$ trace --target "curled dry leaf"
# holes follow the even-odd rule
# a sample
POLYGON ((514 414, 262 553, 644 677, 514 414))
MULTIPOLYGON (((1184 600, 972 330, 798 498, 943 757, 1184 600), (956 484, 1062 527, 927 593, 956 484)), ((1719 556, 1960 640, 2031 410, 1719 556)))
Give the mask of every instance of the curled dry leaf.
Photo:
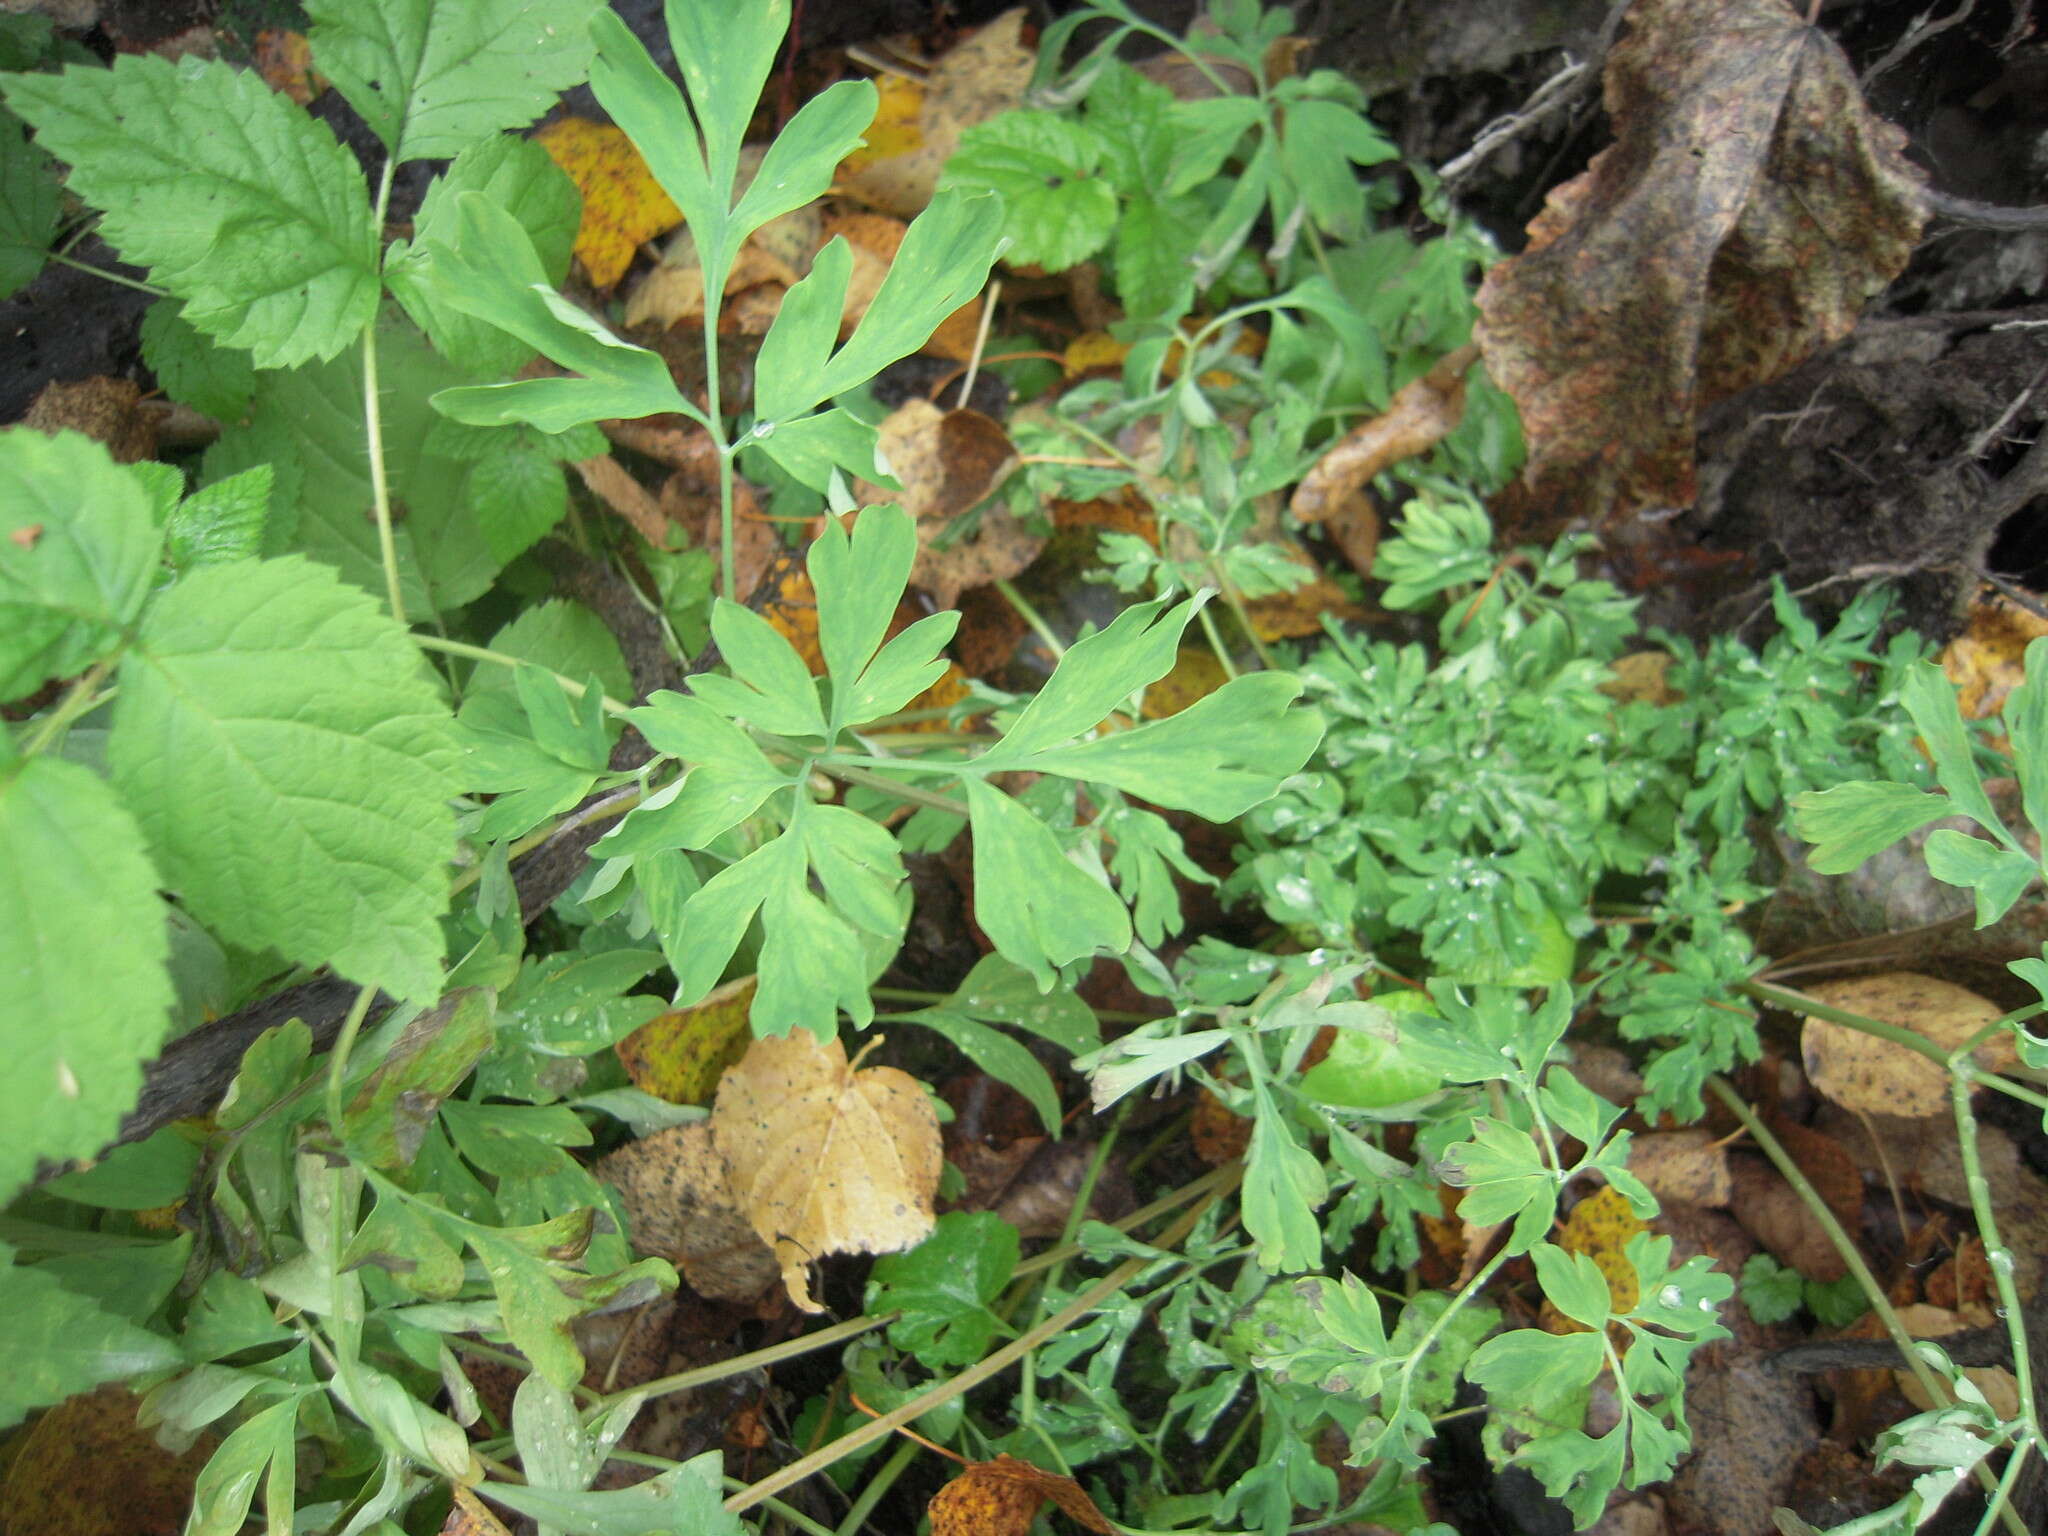
POLYGON ((1478 348, 1469 344, 1450 353, 1427 372, 1398 390, 1385 413, 1359 425, 1328 449, 1298 485, 1291 499, 1291 511, 1304 522, 1322 521, 1343 498, 1359 494, 1377 474, 1396 463, 1426 452, 1458 425, 1463 415, 1467 372, 1478 355, 1478 348))
POLYGON ((751 1301, 774 1282, 780 1270, 775 1258, 737 1206, 710 1127, 701 1123, 672 1128, 625 1145, 592 1165, 593 1174, 618 1188, 636 1250, 670 1259, 697 1293, 720 1300, 751 1301))
POLYGON ((1695 497, 1695 420, 1709 404, 1778 375, 1850 329, 1863 305, 1905 267, 1924 223, 1920 175, 1903 156, 1904 133, 1869 114, 1842 50, 1780 0, 1640 0, 1608 59, 1603 85, 1617 140, 1582 175, 1554 190, 1530 229, 1526 252, 1491 269, 1480 289, 1477 338, 1492 376, 1518 403, 1529 447, 1526 483, 1564 503, 1559 512, 1608 519, 1642 506, 1690 504, 1695 497))
POLYGON ((804 1311, 823 1311, 808 1290, 806 1270, 810 1262, 834 1252, 893 1252, 916 1245, 934 1229, 933 1201, 943 1163, 937 1115, 918 1081, 894 1067, 856 1068, 837 1039, 823 1044, 802 1028, 787 1037, 755 1039, 740 1062, 724 1073, 711 1122, 737 1203, 760 1238, 772 1245, 789 1294, 804 1311))
MULTIPOLYGON (((1940 1064, 1913 1050, 1844 1025, 1809 1017, 1803 1025, 1802 1048, 1807 1074, 1820 1093, 1852 1110, 1916 1117, 1943 1115, 1949 1108, 1949 1074, 1940 1064)), ((1945 1050, 1953 1050, 2005 1012, 1991 1001, 1961 987, 1908 971, 1820 982, 1806 989, 1810 996, 1830 1006, 1914 1030, 1945 1050)), ((2002 1070, 2017 1061, 2012 1035, 2002 1032, 1978 1048, 1975 1058, 1991 1070, 2002 1070)))
POLYGON ((574 467, 587 488, 605 505, 631 525, 650 545, 665 550, 669 548, 669 522, 659 503, 611 454, 602 454, 575 462, 574 467))
POLYGON ((1049 1500, 1085 1529, 1111 1536, 1115 1529, 1075 1481, 1004 1454, 992 1461, 972 1463, 933 1497, 928 1506, 932 1536, 1027 1536, 1042 1505, 1049 1500))
MULTIPOLYGON (((1940 663, 1946 675, 1958 688, 1960 709, 1966 719, 1983 719, 2000 713, 2008 696, 2024 679, 2024 651, 2031 640, 2048 635, 2048 620, 2026 611, 2001 594, 1993 592, 1972 604, 1966 630, 1941 651, 1940 663)), ((2010 752, 2010 741, 2001 734, 1992 738, 1993 749, 2010 752)))
POLYGON ((1018 456, 1002 426, 974 410, 943 411, 925 399, 912 399, 892 413, 880 427, 879 452, 902 489, 896 493, 861 481, 856 496, 863 506, 897 501, 916 518, 920 547, 911 580, 942 608, 955 606, 960 591, 1017 575, 1034 560, 1046 542, 999 505, 983 506, 972 533, 951 537, 954 521, 996 489, 1018 467, 1018 456))
POLYGON ((872 208, 909 219, 928 206, 944 163, 951 156, 963 131, 1019 103, 1036 64, 1035 53, 1021 42, 1026 9, 1018 6, 999 15, 946 54, 927 74, 912 126, 907 102, 914 89, 886 76, 877 123, 880 131, 870 134, 870 146, 843 161, 836 186, 848 196, 872 208))

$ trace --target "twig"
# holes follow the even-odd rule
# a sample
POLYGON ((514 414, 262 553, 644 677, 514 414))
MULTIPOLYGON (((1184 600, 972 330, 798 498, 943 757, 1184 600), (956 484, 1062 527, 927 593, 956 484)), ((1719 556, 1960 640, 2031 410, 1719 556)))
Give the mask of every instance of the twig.
POLYGON ((1974 9, 1976 0, 1960 0, 1960 4, 1951 14, 1937 21, 1930 21, 1931 11, 1916 19, 1913 25, 1881 58, 1861 75, 1858 84, 1866 94, 1875 81, 1900 63, 1909 55, 1933 37, 1957 25, 1968 18, 1974 9))

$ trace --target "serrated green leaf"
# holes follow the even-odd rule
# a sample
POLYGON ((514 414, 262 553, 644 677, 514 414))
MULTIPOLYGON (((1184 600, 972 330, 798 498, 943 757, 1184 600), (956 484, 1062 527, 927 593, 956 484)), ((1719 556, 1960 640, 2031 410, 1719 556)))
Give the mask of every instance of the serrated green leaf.
MULTIPOLYGON (((569 599, 553 599, 528 607, 490 637, 490 651, 573 677, 595 676, 608 696, 621 699, 632 694, 631 678, 616 637, 590 609, 569 599)), ((485 694, 511 695, 514 691, 514 668, 483 663, 471 674, 464 689, 465 706, 485 694)))
POLYGON ((260 553, 270 509, 274 475, 270 465, 259 465, 209 484, 183 500, 171 513, 165 525, 165 556, 177 571, 253 558, 260 553))
MULTIPOLYGON (((386 589, 363 440, 361 356, 355 351, 332 362, 264 376, 248 425, 229 428, 206 456, 207 479, 260 462, 277 466, 264 553, 304 553, 337 568, 348 581, 382 598, 386 589)), ((390 314, 380 328, 379 367, 384 455, 406 613, 416 617, 462 605, 486 591, 499 568, 465 492, 468 465, 432 454, 425 443, 434 418, 427 399, 441 386, 461 377, 403 319, 390 314)))
POLYGON ((207 925, 232 942, 308 964, 330 964, 350 979, 424 1001, 439 995, 449 861, 454 857, 452 720, 406 634, 366 596, 314 562, 291 558, 198 569, 160 597, 144 618, 137 644, 123 657, 109 749, 110 768, 140 821, 165 880, 207 925))
POLYGON ((1172 200, 1143 195, 1131 200, 1118 222, 1114 250, 1116 290, 1132 318, 1172 318, 1184 312, 1193 303, 1195 253, 1202 230, 1199 208, 1192 200, 1172 200))
POLYGON ((547 378, 444 389, 432 399, 435 410, 460 422, 489 426, 524 421, 552 434, 611 417, 634 418, 674 411, 704 425, 703 413, 677 389, 666 364, 655 353, 619 340, 609 329, 557 293, 527 232, 513 215, 476 192, 456 196, 456 239, 440 248, 419 281, 436 304, 468 314, 508 332, 579 377, 547 378))
POLYGON ((0 112, 0 300, 5 300, 30 283, 40 272, 58 224, 61 196, 54 165, 46 153, 25 138, 21 123, 10 114, 0 112))
POLYGON ((330 79, 383 142, 396 163, 454 156, 487 134, 526 125, 552 105, 557 94, 583 81, 593 52, 587 24, 601 0, 379 0, 307 0, 313 66, 330 79))
MULTIPOLYGON (((1286 672, 1260 672, 1237 678, 1175 715, 1139 727, 1029 754, 1030 768, 1111 785, 1155 803, 1193 812, 1217 823, 1232 820, 1278 793, 1281 781, 1302 768, 1322 738, 1323 721, 1313 709, 1289 707, 1302 691, 1300 681, 1286 672)), ((1010 761, 1015 730, 990 755, 1010 761)), ((1057 672, 1045 691, 1058 685, 1057 672)))
POLYGON ((1854 781, 1823 791, 1807 791, 1792 797, 1793 827, 1799 837, 1815 846, 1807 861, 1818 874, 1843 874, 1860 867, 1867 859, 1920 828, 1957 810, 1946 798, 1902 784, 1882 781, 1854 781))
POLYGON ((576 187, 540 145, 530 140, 497 135, 466 148, 429 186, 416 217, 411 241, 395 241, 386 255, 385 275, 392 292, 445 358, 474 376, 513 374, 533 355, 531 343, 442 301, 430 271, 445 247, 460 247, 463 233, 457 202, 464 193, 476 193, 507 214, 526 234, 537 258, 540 280, 557 286, 565 276, 581 212, 581 199, 576 187))
POLYGON ((462 489, 493 559, 506 564, 535 544, 560 522, 568 510, 568 490, 560 464, 533 440, 540 435, 523 428, 503 451, 473 462, 462 489))
POLYGON ((1008 1283, 1020 1253, 1017 1228, 990 1212, 941 1214, 931 1236, 907 1252, 882 1255, 871 1271, 864 1305, 871 1315, 894 1310, 903 1314, 888 1325, 889 1341, 935 1371, 972 1364, 985 1354, 1002 1325, 988 1306, 1008 1283))
POLYGON ((148 595, 162 537, 143 481, 114 462, 103 446, 71 431, 51 437, 27 429, 0 434, 0 701, 33 692, 47 679, 79 672, 111 652, 148 595))
POLYGON ((58 75, 15 75, 6 82, 7 103, 35 126, 41 146, 72 164, 69 188, 102 211, 101 233, 130 261, 150 267, 152 280, 185 302, 184 319, 202 333, 251 352, 258 367, 279 368, 333 356, 358 338, 374 316, 379 287, 377 234, 360 168, 330 133, 256 74, 190 54, 174 65, 161 56, 122 54, 108 70, 73 67, 58 75))
POLYGON ((1108 180, 1097 173, 1104 154, 1103 136, 1086 125, 1042 109, 1014 109, 966 129, 941 178, 943 189, 985 189, 1000 196, 1006 215, 1004 230, 1011 240, 1006 259, 1061 271, 1086 259, 1106 245, 1115 227, 1118 196, 1108 180))
POLYGON ((248 412, 256 390, 257 372, 248 355, 239 349, 215 344, 184 321, 181 304, 171 297, 157 300, 144 314, 139 332, 143 359, 169 397, 229 424, 238 421, 248 412))
POLYGON ((1290 103, 1286 110, 1280 160, 1312 216, 1327 231, 1349 241, 1360 238, 1364 232, 1365 197, 1351 165, 1370 166, 1396 158, 1399 152, 1362 114, 1336 101, 1309 100, 1290 103))
POLYGON ((0 944, 0 973, 10 978, 0 1006, 0 1037, 8 1054, 10 1099, 0 1114, 0 1195, 11 1194, 42 1159, 91 1157, 112 1136, 142 1086, 142 1064, 156 1055, 169 1025, 173 991, 164 968, 168 950, 158 875, 145 855, 142 831, 103 780, 76 764, 41 756, 0 767, 0 944))
POLYGON ((1946 883, 1971 889, 1975 897, 1976 927, 1981 929, 2000 919, 2041 875, 2040 864, 2030 856, 1951 829, 1939 829, 1929 835, 1924 850, 1928 872, 1946 883))
MULTIPOLYGON (((0 1427, 13 1427, 33 1408, 47 1406, 108 1381, 118 1381, 178 1366, 184 1359, 176 1343, 102 1310, 95 1302, 62 1289, 55 1278, 39 1269, 7 1263, 0 1270, 0 1303, 10 1323, 0 1340, 0 1427)), ((0 1260, 11 1259, 11 1250, 0 1244, 0 1260)))
POLYGON ((1042 991, 1052 989, 1056 967, 1099 952, 1117 954, 1128 948, 1132 935, 1129 913, 1114 893, 1068 860, 1049 827, 1007 795, 976 777, 965 780, 975 847, 974 882, 976 920, 1002 955, 1031 973, 1042 991))

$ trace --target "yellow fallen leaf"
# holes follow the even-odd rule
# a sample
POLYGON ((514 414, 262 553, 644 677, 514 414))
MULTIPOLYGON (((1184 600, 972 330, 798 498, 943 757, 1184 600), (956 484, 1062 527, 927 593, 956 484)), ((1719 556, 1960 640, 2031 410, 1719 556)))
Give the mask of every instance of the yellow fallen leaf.
POLYGON ((807 1312, 824 1310, 809 1294, 807 1264, 831 1252, 896 1252, 918 1244, 934 1229, 933 1201, 943 1163, 937 1116, 919 1082, 894 1067, 857 1068, 838 1039, 824 1044, 800 1028, 787 1037, 757 1039, 722 1079, 710 1123, 737 1203, 762 1240, 772 1245, 792 1301, 807 1312))
MULTIPOLYGON (((1802 1027, 1802 1052, 1809 1079, 1820 1093, 1849 1110, 1921 1118, 1949 1113, 1949 1074, 1941 1065, 1905 1046, 1817 1018, 1807 1018, 1802 1027)), ((1954 1050, 2001 1016, 2004 1010, 1988 999, 1952 983, 1909 972, 1890 973, 1817 982, 1804 989, 1810 996, 1830 1006, 1914 1030, 1945 1050, 1954 1050)), ((1995 1071, 2011 1067, 2018 1060, 2011 1032, 2000 1032, 1976 1048, 1976 1060, 1995 1071)))
POLYGON ((623 129, 568 116, 536 133, 535 138, 575 184, 583 199, 582 217, 573 251, 593 286, 609 289, 625 273, 639 244, 680 224, 682 215, 656 181, 623 129))

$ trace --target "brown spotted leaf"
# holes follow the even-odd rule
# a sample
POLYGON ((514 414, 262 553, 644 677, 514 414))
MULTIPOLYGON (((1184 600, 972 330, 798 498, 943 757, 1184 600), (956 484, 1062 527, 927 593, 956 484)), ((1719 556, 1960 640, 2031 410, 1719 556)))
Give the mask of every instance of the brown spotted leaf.
POLYGON ((1019 457, 1002 427, 986 415, 967 409, 944 411, 927 400, 915 397, 893 412, 880 426, 879 450, 902 489, 895 492, 862 482, 856 496, 863 505, 897 501, 916 518, 920 547, 911 580, 941 607, 953 607, 961 590, 1015 576, 1033 561, 1046 543, 998 504, 983 505, 970 531, 957 526, 961 516, 990 496, 1018 466, 1019 457))
POLYGON ((786 1037, 757 1039, 721 1080, 711 1122, 737 1204, 762 1240, 772 1245, 792 1300, 806 1311, 823 1311, 807 1289, 807 1265, 830 1252, 896 1252, 914 1246, 934 1229, 933 1201, 943 1161, 936 1111, 918 1081, 894 1067, 856 1068, 838 1039, 823 1044, 799 1028, 786 1037))
POLYGON ((592 1173, 618 1189, 635 1251, 670 1259, 698 1295, 746 1303, 759 1296, 779 1275, 774 1257, 738 1209, 709 1126, 701 1123, 674 1127, 628 1143, 593 1164, 592 1173))
POLYGON ((1529 446, 1528 485, 1558 498, 1560 511, 1607 519, 1642 506, 1690 504, 1695 495, 1694 422, 1704 408, 1746 387, 1782 375, 1818 348, 1848 333, 1863 305, 1906 265, 1924 222, 1920 175, 1903 157, 1904 134, 1870 115, 1842 50, 1780 0, 1639 0, 1605 68, 1605 99, 1617 139, 1580 176, 1556 189, 1530 228, 1528 250, 1490 271, 1479 294, 1478 339, 1490 373, 1518 402, 1529 446))
POLYGON ((971 1463, 932 1498, 928 1506, 932 1536, 1027 1536, 1043 1503, 1048 1500, 1088 1530, 1108 1536, 1115 1530, 1077 1482, 1004 1454, 989 1462, 971 1463))

